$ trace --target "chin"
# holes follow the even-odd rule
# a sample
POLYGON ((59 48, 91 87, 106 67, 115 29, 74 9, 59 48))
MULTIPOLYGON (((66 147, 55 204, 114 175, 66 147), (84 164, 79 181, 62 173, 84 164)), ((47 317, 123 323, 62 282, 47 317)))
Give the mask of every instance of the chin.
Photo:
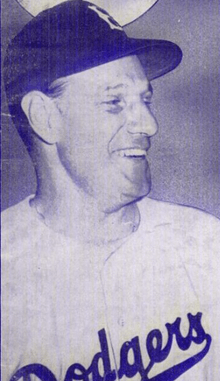
POLYGON ((144 170, 138 170, 138 168, 137 167, 135 172, 134 170, 131 175, 126 177, 126 181, 124 182, 124 186, 123 190, 121 194, 121 200, 125 201, 127 198, 130 202, 138 200, 148 195, 151 189, 151 175, 149 166, 147 162, 145 162, 145 166, 144 170))
POLYGON ((145 185, 147 186, 140 188, 142 189, 135 190, 131 190, 127 192, 123 192, 121 195, 121 201, 124 205, 127 204, 134 202, 136 202, 140 200, 148 195, 151 189, 151 185, 149 184, 145 185))
POLYGON ((108 205, 105 205, 104 207, 100 205, 99 209, 103 212, 107 214, 108 214, 116 212, 130 204, 135 203, 139 201, 148 195, 150 191, 150 189, 146 190, 145 191, 138 194, 126 193, 121 193, 120 198, 119 200, 115 200, 115 202, 108 205))
POLYGON ((143 182, 143 177, 140 179, 135 179, 127 181, 122 181, 119 186, 119 181, 113 182, 118 185, 115 187, 107 194, 105 199, 100 200, 99 209, 106 213, 111 213, 116 212, 127 205, 138 202, 139 201, 148 195, 151 189, 151 179, 149 170, 148 169, 145 178, 143 182))
POLYGON ((145 182, 138 186, 135 186, 135 184, 127 189, 123 189, 123 190, 120 195, 120 198, 118 202, 118 209, 119 209, 129 204, 138 202, 139 201, 148 195, 151 189, 151 181, 149 180, 145 181, 145 182))

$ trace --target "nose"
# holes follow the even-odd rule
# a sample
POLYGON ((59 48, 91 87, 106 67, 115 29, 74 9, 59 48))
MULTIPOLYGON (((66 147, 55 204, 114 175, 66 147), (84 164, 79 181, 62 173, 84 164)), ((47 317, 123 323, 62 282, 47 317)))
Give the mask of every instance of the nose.
POLYGON ((131 106, 129 112, 128 111, 127 125, 127 129, 129 133, 134 134, 144 134, 150 137, 156 134, 158 129, 158 124, 153 114, 147 105, 143 103, 144 104, 136 104, 131 106))

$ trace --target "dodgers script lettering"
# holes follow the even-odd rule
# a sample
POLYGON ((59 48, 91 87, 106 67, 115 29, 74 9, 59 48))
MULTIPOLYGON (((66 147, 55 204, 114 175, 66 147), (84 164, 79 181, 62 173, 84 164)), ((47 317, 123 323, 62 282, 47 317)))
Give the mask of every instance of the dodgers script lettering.
MULTIPOLYGON (((114 381, 123 377, 131 378, 139 374, 142 381, 173 381, 186 372, 205 357, 209 350, 212 340, 210 335, 206 333, 202 325, 202 313, 198 312, 196 315, 188 314, 189 328, 187 336, 184 337, 181 333, 181 318, 178 317, 172 324, 169 323, 165 324, 167 331, 168 337, 166 345, 162 348, 163 338, 160 329, 155 329, 149 332, 146 338, 146 351, 150 360, 148 366, 144 369, 143 360, 143 354, 141 350, 138 336, 134 337, 129 341, 124 342, 120 350, 120 365, 118 370, 112 369, 109 353, 109 346, 105 329, 101 329, 98 334, 101 351, 95 354, 88 369, 79 363, 75 363, 68 368, 64 381, 80 380, 87 381, 91 380, 96 381, 114 381), (150 371, 156 363, 160 363, 165 362, 172 350, 174 339, 180 350, 185 352, 191 347, 192 343, 199 345, 204 344, 202 348, 193 355, 178 364, 175 364, 161 373, 151 378, 148 377, 150 371), (100 361, 103 364, 104 374, 100 375, 99 366, 100 361), (133 363, 129 363, 129 354, 133 353, 133 363)), ((30 375, 35 375, 42 381, 57 381, 55 375, 46 367, 40 364, 31 364, 18 370, 11 379, 11 381, 18 381, 22 379, 29 380, 30 375)))

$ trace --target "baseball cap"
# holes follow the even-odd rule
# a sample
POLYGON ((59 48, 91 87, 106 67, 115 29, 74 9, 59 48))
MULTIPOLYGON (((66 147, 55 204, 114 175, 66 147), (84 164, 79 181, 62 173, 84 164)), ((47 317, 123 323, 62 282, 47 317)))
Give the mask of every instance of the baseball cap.
POLYGON ((32 19, 11 42, 7 50, 4 66, 4 78, 9 107, 20 103, 23 95, 32 90, 47 92, 52 82, 59 78, 81 72, 106 63, 135 53, 140 59, 149 80, 159 77, 174 69, 180 63, 182 56, 181 49, 175 44, 169 41, 162 40, 134 39, 128 37, 120 25, 104 10, 90 2, 78 0, 68 0, 52 8, 45 10, 32 19))

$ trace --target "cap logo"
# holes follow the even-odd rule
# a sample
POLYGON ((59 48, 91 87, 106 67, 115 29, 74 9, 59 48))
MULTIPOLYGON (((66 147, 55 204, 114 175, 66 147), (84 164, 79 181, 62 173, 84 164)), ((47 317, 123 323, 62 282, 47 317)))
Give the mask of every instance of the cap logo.
POLYGON ((121 31, 123 31, 123 28, 114 20, 112 16, 110 16, 107 12, 100 8, 95 5, 89 5, 88 8, 89 8, 96 12, 100 18, 107 22, 111 29, 117 29, 121 31))

